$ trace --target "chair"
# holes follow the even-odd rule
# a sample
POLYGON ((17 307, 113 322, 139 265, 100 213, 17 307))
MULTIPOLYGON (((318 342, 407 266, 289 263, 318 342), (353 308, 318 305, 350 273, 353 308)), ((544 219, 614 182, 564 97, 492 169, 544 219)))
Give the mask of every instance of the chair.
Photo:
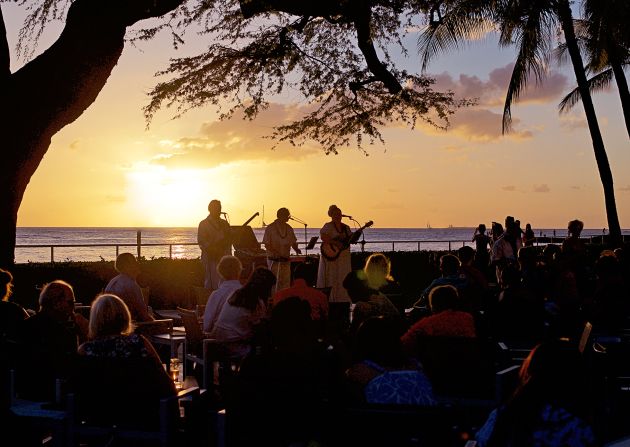
POLYGON ((141 287, 141 291, 142 295, 144 301, 147 306, 149 305, 150 289, 149 287, 141 287))
POLYGON ((333 287, 322 287, 318 288, 316 287, 315 289, 325 294, 328 301, 329 301, 332 288, 333 287))
POLYGON ((71 384, 72 392, 66 396, 66 405, 69 421, 68 437, 72 445, 80 445, 87 441, 105 441, 107 445, 121 441, 134 441, 134 445, 142 441, 152 441, 161 446, 176 445, 181 423, 179 401, 185 398, 195 399, 199 394, 199 389, 195 387, 174 394, 170 379, 153 358, 140 358, 134 359, 82 357, 78 362, 76 375, 71 384))
POLYGON ((221 371, 231 371, 232 367, 226 345, 214 339, 206 338, 205 334, 202 330, 195 311, 177 307, 186 331, 186 341, 187 347, 185 360, 202 366, 202 388, 207 389, 214 385, 220 385, 220 380, 219 375, 221 371))

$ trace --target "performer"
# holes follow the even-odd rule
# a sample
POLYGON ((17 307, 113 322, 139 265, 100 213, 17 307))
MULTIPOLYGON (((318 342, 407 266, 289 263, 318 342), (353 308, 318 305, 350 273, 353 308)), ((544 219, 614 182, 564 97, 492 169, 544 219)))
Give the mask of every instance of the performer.
POLYGON ((331 217, 331 221, 326 223, 319 232, 322 240, 322 254, 319 261, 317 285, 318 288, 331 287, 330 301, 350 302, 350 298, 343 286, 343 281, 346 276, 351 270, 351 256, 349 246, 349 241, 352 236, 352 232, 349 226, 341 222, 342 216, 342 210, 335 205, 331 205, 328 210, 328 215, 331 217))
POLYGON ((232 242, 229 222, 221 218, 222 207, 220 200, 212 200, 208 206, 209 216, 200 222, 198 228, 198 244, 201 250, 201 260, 205 269, 204 286, 207 289, 217 290, 220 281, 221 280, 216 268, 219 261, 224 255, 231 255, 232 242))
POLYGON ((286 208, 280 208, 277 212, 277 219, 266 227, 263 239, 263 243, 266 247, 268 268, 273 272, 277 279, 276 285, 274 286, 273 293, 289 287, 291 282, 291 264, 289 259, 291 247, 297 255, 301 254, 293 228, 287 223, 290 217, 290 211, 286 208))

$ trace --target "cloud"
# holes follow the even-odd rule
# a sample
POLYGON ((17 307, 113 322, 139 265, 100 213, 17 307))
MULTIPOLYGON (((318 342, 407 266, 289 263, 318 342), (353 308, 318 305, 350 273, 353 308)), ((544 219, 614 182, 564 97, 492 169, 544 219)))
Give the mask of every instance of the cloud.
MULTIPOLYGON (((436 90, 452 90, 458 98, 477 98, 479 105, 488 107, 503 106, 507 89, 515 65, 511 63, 503 67, 496 68, 489 73, 487 81, 478 77, 462 74, 455 80, 447 71, 433 76, 436 80, 436 90)), ((534 76, 530 75, 530 82, 516 102, 522 104, 533 103, 538 104, 558 101, 567 90, 568 79, 564 74, 552 70, 540 84, 536 84, 534 76)))
POLYGON ((500 188, 504 191, 512 192, 516 191, 516 186, 512 185, 507 185, 500 188))
POLYGON ((69 148, 71 151, 75 151, 80 149, 81 140, 77 139, 77 140, 72 141, 69 146, 69 148))
POLYGON ((390 210, 391 209, 403 209, 405 208, 403 204, 399 202, 377 202, 371 206, 371 208, 376 209, 390 210))
POLYGON ((582 129, 587 128, 588 125, 585 117, 582 113, 581 115, 575 114, 560 114, 560 125, 563 129, 571 131, 571 130, 582 129))
POLYGON ((269 108, 260 114, 253 122, 236 116, 229 120, 204 123, 199 131, 199 135, 181 138, 176 141, 161 141, 160 146, 166 152, 154 158, 153 163, 176 168, 211 168, 223 164, 239 161, 252 161, 257 160, 274 161, 287 160, 296 161, 321 152, 317 147, 305 144, 301 147, 294 147, 288 144, 280 144, 272 151, 273 141, 263 137, 271 134, 273 126, 288 122, 303 114, 304 110, 297 106, 271 104, 269 108))
POLYGON ((630 192, 630 185, 627 185, 627 186, 619 188, 620 191, 625 192, 630 192))
POLYGON ((579 186, 574 186, 576 185, 572 186, 571 185, 571 189, 577 190, 581 190, 581 187, 579 186))
POLYGON ((490 110, 477 108, 461 109, 451 118, 451 125, 448 131, 453 133, 460 137, 475 141, 486 142, 496 140, 504 136, 511 139, 518 140, 524 140, 532 138, 533 134, 528 130, 519 130, 520 119, 513 119, 512 126, 512 131, 503 135, 502 132, 502 114, 494 112, 490 110))
POLYGON ((547 184, 541 184, 539 185, 534 185, 533 188, 533 192, 540 193, 546 193, 550 192, 550 189, 547 184))

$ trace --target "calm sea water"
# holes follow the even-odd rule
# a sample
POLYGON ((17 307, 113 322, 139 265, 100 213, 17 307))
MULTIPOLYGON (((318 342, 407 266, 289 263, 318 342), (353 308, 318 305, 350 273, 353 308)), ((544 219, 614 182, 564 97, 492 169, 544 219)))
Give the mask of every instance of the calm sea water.
MULTIPOLYGON (((101 228, 59 227, 19 227, 17 231, 17 245, 46 245, 42 248, 22 247, 16 248, 16 263, 51 261, 51 246, 54 245, 54 261, 83 261, 114 260, 116 255, 116 245, 118 243, 120 252, 129 251, 135 253, 136 248, 137 232, 141 232, 142 244, 172 244, 170 254, 168 245, 160 246, 142 246, 142 255, 148 257, 198 258, 201 254, 196 244, 196 228, 101 228), (94 245, 105 244, 110 246, 82 247, 60 247, 60 245, 94 245), (189 243, 196 245, 179 245, 189 243)), ((371 228, 364 230, 365 251, 390 251, 394 240, 394 249, 399 251, 424 250, 441 250, 448 249, 450 240, 453 248, 469 243, 475 228, 371 228)), ((305 235, 303 228, 295 227, 296 236, 303 247, 310 237, 319 235, 319 228, 308 228, 305 235)), ((537 235, 564 237, 567 233, 566 229, 534 229, 537 235)), ((602 229, 583 230, 583 237, 602 235, 602 229)), ((254 228, 254 233, 258 241, 262 240, 264 229, 254 228)), ((361 245, 352 246, 352 251, 361 251, 361 245)), ((630 234, 630 230, 624 230, 623 234, 630 234)), ((316 247, 311 253, 319 252, 316 247)))

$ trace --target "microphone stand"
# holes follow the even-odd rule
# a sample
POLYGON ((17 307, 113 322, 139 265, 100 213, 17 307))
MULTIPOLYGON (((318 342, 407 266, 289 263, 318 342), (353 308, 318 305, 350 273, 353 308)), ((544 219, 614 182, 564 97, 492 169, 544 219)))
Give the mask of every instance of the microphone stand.
MULTIPOLYGON (((360 251, 364 252, 365 243, 364 231, 361 231, 361 237, 362 239, 360 243, 361 243, 362 250, 360 251)), ((351 217, 348 218, 353 221, 357 226, 359 229, 361 226, 361 225, 358 221, 351 217)))
POLYGON ((306 257, 308 253, 308 249, 307 232, 307 223, 293 216, 291 216, 290 219, 300 224, 304 225, 304 231, 305 251, 305 255, 306 257))

